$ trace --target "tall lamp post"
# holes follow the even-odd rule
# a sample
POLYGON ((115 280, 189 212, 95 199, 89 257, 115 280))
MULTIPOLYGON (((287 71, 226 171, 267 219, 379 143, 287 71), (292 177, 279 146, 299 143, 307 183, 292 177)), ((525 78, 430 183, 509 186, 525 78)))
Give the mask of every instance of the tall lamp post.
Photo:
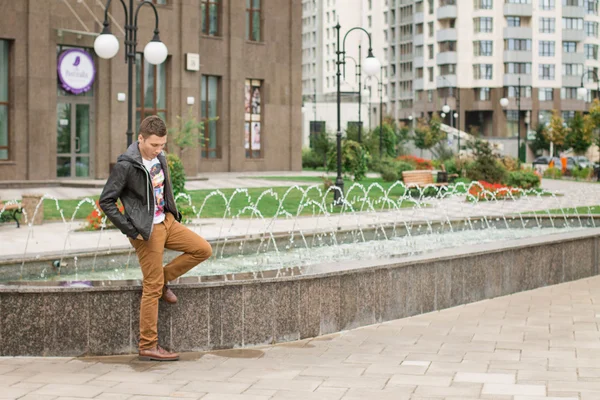
MULTIPOLYGON (((133 138, 132 122, 133 118, 133 104, 132 100, 133 84, 133 66, 136 61, 136 55, 138 22, 138 15, 141 7, 147 4, 153 9, 155 17, 155 24, 154 35, 152 39, 144 48, 144 57, 151 64, 157 65, 163 63, 167 57, 168 53, 167 47, 160 41, 158 28, 159 22, 158 13, 153 3, 148 0, 141 1, 134 9, 134 0, 129 0, 129 7, 127 7, 124 0, 120 0, 124 10, 125 18, 125 61, 128 65, 128 90, 127 99, 128 103, 127 140, 127 146, 131 145, 133 138)), ((111 0, 107 0, 105 7, 105 12, 102 32, 95 40, 94 45, 94 49, 98 56, 105 59, 109 59, 115 56, 119 49, 119 43, 117 39, 111 32, 109 27, 108 12, 111 0)))
POLYGON ((345 61, 343 56, 345 55, 345 41, 349 33, 355 30, 361 30, 369 37, 369 45, 368 54, 363 64, 364 71, 369 76, 373 76, 381 67, 381 63, 372 55, 371 37, 369 33, 364 29, 360 27, 354 27, 347 31, 341 43, 341 50, 340 47, 340 33, 341 27, 339 21, 335 27, 337 34, 337 38, 336 51, 337 59, 336 63, 337 67, 337 128, 336 136, 337 146, 337 175, 335 183, 337 190, 334 190, 334 205, 341 205, 343 196, 343 182, 341 169, 342 159, 341 138, 342 134, 341 129, 341 76, 342 74, 340 68, 343 64, 345 72, 345 61))
POLYGON ((359 52, 358 61, 350 56, 345 56, 344 59, 350 59, 354 62, 355 68, 355 76, 358 82, 358 89, 359 87, 358 94, 358 142, 362 144, 362 118, 361 114, 362 102, 361 92, 360 87, 361 89, 361 64, 360 60, 361 54, 361 47, 359 44, 359 52))
MULTIPOLYGON (((521 130, 521 79, 519 76, 518 80, 517 93, 517 101, 518 121, 517 144, 517 159, 520 164, 522 162, 520 148, 521 130)), ((500 98, 500 105, 505 109, 509 106, 509 102, 508 98, 500 98)))

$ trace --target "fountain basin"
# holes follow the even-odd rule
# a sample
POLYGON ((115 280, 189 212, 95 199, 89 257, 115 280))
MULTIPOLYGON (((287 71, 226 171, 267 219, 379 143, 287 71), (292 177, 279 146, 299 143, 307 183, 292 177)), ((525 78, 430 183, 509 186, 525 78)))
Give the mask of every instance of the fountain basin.
MULTIPOLYGON (((462 247, 442 249, 436 252, 408 256, 401 259, 386 259, 347 261, 267 272, 263 274, 213 277, 184 277, 172 287, 180 302, 173 306, 160 305, 159 332, 161 344, 182 351, 199 351, 250 346, 308 338, 455 306, 481 300, 597 275, 600 261, 600 228, 587 228, 576 231, 462 247)), ((138 318, 141 289, 138 281, 98 281, 93 284, 22 281, 13 285, 0 285, 0 356, 69 356, 137 353, 138 318)))

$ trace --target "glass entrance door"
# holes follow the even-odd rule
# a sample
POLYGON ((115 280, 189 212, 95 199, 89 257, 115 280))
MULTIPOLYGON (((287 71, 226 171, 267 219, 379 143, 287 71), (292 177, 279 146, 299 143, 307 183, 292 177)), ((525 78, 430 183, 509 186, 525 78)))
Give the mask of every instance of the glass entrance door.
POLYGON ((81 98, 76 100, 70 99, 63 101, 59 100, 57 107, 57 168, 56 170, 57 178, 84 178, 93 176, 92 170, 91 149, 91 140, 92 136, 91 131, 92 124, 91 101, 85 98, 81 98))

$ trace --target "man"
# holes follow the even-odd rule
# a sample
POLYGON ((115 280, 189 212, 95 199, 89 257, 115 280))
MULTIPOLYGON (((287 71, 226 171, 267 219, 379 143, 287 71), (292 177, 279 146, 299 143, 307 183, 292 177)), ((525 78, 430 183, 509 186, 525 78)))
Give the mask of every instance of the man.
POLYGON ((157 116, 149 116, 140 123, 138 141, 129 146, 125 153, 119 156, 100 197, 100 206, 112 223, 128 237, 137 254, 143 275, 143 290, 140 311, 140 328, 139 355, 141 360, 172 361, 178 360, 179 354, 168 351, 159 346, 157 328, 159 298, 170 304, 177 303, 177 298, 166 283, 174 280, 211 256, 212 250, 208 242, 184 226, 180 224, 181 216, 176 207, 166 159, 163 152, 167 139, 167 130, 163 121, 157 116), (165 248, 184 252, 163 268, 163 253, 165 248), (119 198, 124 206, 124 214, 120 213, 116 205, 119 198))

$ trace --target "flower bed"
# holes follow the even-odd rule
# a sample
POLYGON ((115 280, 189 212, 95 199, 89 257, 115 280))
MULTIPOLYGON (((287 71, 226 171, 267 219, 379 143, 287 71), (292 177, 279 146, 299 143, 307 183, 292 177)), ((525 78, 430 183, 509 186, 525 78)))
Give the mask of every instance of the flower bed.
POLYGON ((484 181, 478 181, 479 185, 473 184, 470 188, 468 194, 473 198, 477 200, 491 200, 494 198, 498 200, 504 199, 512 197, 520 196, 521 192, 520 189, 500 184, 495 184, 484 181))

